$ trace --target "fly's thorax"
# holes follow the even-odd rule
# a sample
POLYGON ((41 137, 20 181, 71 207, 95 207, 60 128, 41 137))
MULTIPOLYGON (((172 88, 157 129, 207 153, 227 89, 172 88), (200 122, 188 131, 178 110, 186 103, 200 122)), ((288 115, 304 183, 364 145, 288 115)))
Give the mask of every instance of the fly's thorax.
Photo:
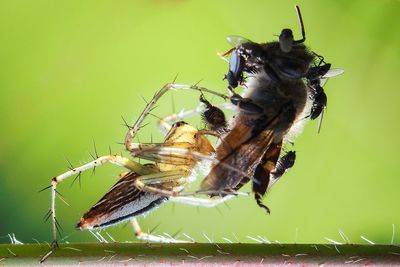
POLYGON ((307 101, 307 89, 304 83, 301 79, 287 79, 277 82, 273 81, 265 71, 262 71, 248 78, 245 91, 242 97, 249 98, 258 105, 263 108, 267 117, 272 117, 286 105, 289 103, 293 104, 296 110, 296 117, 303 112, 305 106, 307 101))

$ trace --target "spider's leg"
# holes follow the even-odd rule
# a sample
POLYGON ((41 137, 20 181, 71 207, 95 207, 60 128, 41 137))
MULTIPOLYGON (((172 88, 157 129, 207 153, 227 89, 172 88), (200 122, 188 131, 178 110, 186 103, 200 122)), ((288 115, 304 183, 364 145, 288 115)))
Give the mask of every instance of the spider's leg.
POLYGON ((106 156, 102 156, 90 162, 78 167, 72 169, 62 174, 52 178, 50 187, 51 189, 51 201, 49 214, 50 218, 51 216, 52 224, 53 248, 57 246, 57 232, 60 226, 57 220, 56 216, 55 201, 57 193, 57 185, 69 177, 76 175, 80 176, 82 172, 87 170, 92 169, 107 163, 111 163, 120 166, 122 166, 136 173, 143 175, 154 173, 154 169, 140 164, 127 158, 117 155, 108 155, 106 156))
POLYGON ((138 131, 141 127, 145 118, 146 118, 154 107, 157 102, 164 94, 170 90, 194 90, 198 91, 202 93, 208 93, 216 95, 223 98, 227 100, 228 98, 227 96, 206 88, 195 85, 184 85, 178 84, 168 83, 161 88, 153 97, 148 103, 143 111, 132 127, 130 127, 128 132, 126 135, 124 145, 129 152, 131 148, 132 141, 138 131))
MULTIPOLYGON (((177 122, 203 113, 206 109, 203 105, 198 105, 197 107, 191 110, 182 111, 180 112, 169 115, 163 118, 158 121, 158 127, 163 134, 166 134, 171 128, 173 124, 177 122)), ((235 108, 232 104, 228 102, 223 102, 225 103, 218 104, 214 106, 220 109, 233 109, 235 108)))
POLYGON ((139 224, 136 218, 131 219, 131 224, 137 239, 145 241, 163 243, 191 243, 194 241, 187 241, 176 239, 171 236, 172 237, 167 237, 160 235, 154 235, 150 233, 144 233, 141 229, 139 224))

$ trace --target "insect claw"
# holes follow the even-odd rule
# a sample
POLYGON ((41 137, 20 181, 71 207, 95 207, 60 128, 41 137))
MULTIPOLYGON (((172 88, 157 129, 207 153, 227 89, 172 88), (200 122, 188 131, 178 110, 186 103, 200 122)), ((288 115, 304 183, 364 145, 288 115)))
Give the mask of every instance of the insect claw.
POLYGON ((258 206, 266 210, 266 211, 269 215, 271 213, 269 208, 265 205, 262 202, 262 196, 260 194, 256 193, 254 196, 257 204, 258 206))
POLYGON ((109 155, 111 156, 112 155, 111 146, 109 144, 109 155))
POLYGON ((96 166, 94 166, 92 170, 92 172, 91 176, 94 176, 96 171, 96 166))

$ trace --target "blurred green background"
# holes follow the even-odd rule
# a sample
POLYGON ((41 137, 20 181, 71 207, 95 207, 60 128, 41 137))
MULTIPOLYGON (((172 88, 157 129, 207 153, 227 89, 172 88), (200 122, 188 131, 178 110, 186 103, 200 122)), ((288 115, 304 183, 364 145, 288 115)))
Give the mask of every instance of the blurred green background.
MULTIPOLYGON (((126 130, 122 125, 121 115, 131 123, 139 115, 145 104, 140 95, 147 99, 179 72, 178 82, 192 84, 203 78, 201 85, 223 92, 226 84, 222 79, 228 65, 217 57, 216 52, 230 49, 224 37, 235 34, 260 42, 274 39, 283 27, 291 27, 299 38, 299 30, 294 4, 300 5, 305 23, 308 45, 336 67, 345 69, 346 73, 329 81, 325 88, 329 101, 321 134, 316 134, 316 122, 309 122, 304 132, 296 141, 297 161, 294 167, 273 189, 264 201, 273 211, 269 216, 250 198, 240 197, 217 209, 196 208, 189 206, 166 204, 139 221, 145 231, 159 224, 156 233, 172 233, 181 230, 201 242, 207 242, 203 233, 221 243, 223 236, 235 241, 234 234, 243 242, 253 242, 245 236, 263 236, 280 242, 327 243, 326 237, 343 242, 338 232, 340 228, 353 243, 366 243, 359 236, 381 243, 391 243, 393 224, 396 231, 394 242, 400 243, 399 187, 400 183, 397 156, 399 148, 399 100, 398 73, 400 68, 399 1, 264 1, 186 1, 182 0, 116 1, 0 1, 0 119, 0 242, 9 242, 5 235, 13 232, 21 242, 50 241, 50 222, 44 223, 42 219, 48 208, 50 192, 36 193, 49 184, 51 177, 67 170, 66 157, 75 165, 88 161, 94 139, 100 154, 107 154, 109 145, 118 154, 124 148, 117 143, 123 140, 126 130)), ((89 233, 76 231, 74 227, 81 215, 105 193, 122 169, 111 165, 96 169, 96 176, 86 173, 82 176, 82 188, 68 180, 58 187, 71 206, 57 202, 59 219, 68 242, 96 241, 89 233)), ((197 106, 198 93, 182 92, 166 96, 154 113, 160 116, 197 106)), ((117 241, 134 240, 131 229, 121 225, 106 229, 117 241)), ((153 122, 139 133, 140 141, 162 140, 153 122)), ((198 119, 190 122, 200 127, 201 123, 198 119)))

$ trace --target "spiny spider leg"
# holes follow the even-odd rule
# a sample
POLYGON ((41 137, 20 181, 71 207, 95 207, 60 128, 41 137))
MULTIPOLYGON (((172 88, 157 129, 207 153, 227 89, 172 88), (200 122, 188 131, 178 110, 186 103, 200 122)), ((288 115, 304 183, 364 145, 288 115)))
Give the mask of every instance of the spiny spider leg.
POLYGON ((162 236, 157 236, 150 233, 144 233, 141 229, 139 224, 136 218, 132 218, 134 219, 131 219, 131 224, 137 239, 145 241, 163 243, 193 243, 192 241, 188 241, 180 240, 173 238, 166 237, 162 236))
MULTIPOLYGON (((200 114, 204 112, 206 110, 205 109, 204 105, 200 104, 195 108, 191 110, 183 111, 169 115, 163 118, 158 121, 158 127, 163 134, 165 134, 171 129, 171 125, 186 118, 189 118, 200 114)), ((235 106, 228 102, 218 104, 214 106, 221 109, 235 109, 235 106)))
POLYGON ((154 173, 154 170, 129 159, 118 155, 108 155, 106 156, 102 156, 88 163, 78 167, 72 169, 62 174, 55 177, 51 180, 51 202, 50 209, 52 221, 52 227, 53 243, 56 247, 57 243, 57 236, 58 222, 56 217, 55 204, 56 195, 57 191, 56 188, 59 183, 63 181, 67 178, 77 174, 79 175, 84 171, 109 163, 124 167, 130 170, 139 174, 144 175, 154 173))
POLYGON ((153 97, 147 104, 145 108, 141 114, 132 127, 131 127, 126 135, 124 145, 125 143, 125 147, 129 152, 131 149, 132 139, 133 139, 139 129, 140 129, 143 122, 146 117, 151 111, 154 107, 156 103, 167 91, 172 90, 195 90, 200 92, 204 92, 216 95, 226 100, 229 98, 225 95, 206 88, 195 85, 187 85, 168 83, 161 88, 153 97))

